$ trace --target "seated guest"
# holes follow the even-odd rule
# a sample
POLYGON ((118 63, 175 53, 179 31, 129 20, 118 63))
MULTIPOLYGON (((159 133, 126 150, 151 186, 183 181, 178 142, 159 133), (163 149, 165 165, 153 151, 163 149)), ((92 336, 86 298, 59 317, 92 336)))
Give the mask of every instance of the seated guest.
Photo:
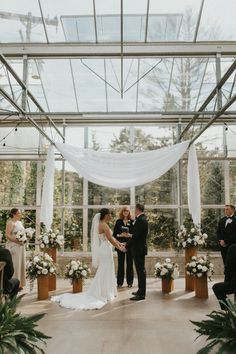
MULTIPOLYGON (((221 282, 214 284, 212 288, 218 300, 220 300, 225 301, 227 297, 228 294, 231 294, 236 292, 236 244, 229 246, 227 253, 225 267, 225 277, 224 282, 221 282)), ((225 309, 227 308, 223 305, 225 304, 220 303, 221 309, 225 309)))
POLYGON ((14 271, 11 253, 8 249, 0 248, 0 261, 5 262, 6 264, 4 268, 3 288, 3 292, 11 297, 14 297, 18 292, 20 283, 18 279, 12 277, 14 273, 14 271))

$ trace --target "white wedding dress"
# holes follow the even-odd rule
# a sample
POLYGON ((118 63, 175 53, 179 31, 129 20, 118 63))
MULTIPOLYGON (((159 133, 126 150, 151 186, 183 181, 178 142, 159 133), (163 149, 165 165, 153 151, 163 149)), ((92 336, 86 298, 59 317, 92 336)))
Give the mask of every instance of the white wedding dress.
POLYGON ((98 261, 98 266, 95 277, 94 277, 90 286, 87 292, 75 294, 69 293, 64 294, 57 296, 52 297, 52 301, 58 302, 60 306, 71 309, 89 310, 102 308, 108 301, 112 301, 117 295, 116 282, 112 249, 112 245, 106 238, 105 234, 98 234, 99 245, 97 253, 98 261))

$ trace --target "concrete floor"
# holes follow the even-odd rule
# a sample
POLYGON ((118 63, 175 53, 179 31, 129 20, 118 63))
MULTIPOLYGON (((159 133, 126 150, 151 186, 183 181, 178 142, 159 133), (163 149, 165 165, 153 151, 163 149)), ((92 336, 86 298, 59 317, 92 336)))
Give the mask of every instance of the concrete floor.
MULTIPOLYGON (((209 292, 209 300, 196 299, 193 292, 188 293, 184 292, 184 279, 175 280, 175 291, 168 295, 163 295, 161 291, 161 281, 150 277, 147 282, 147 297, 145 301, 134 302, 130 301, 131 291, 135 291, 135 285, 132 290, 126 287, 120 288, 117 299, 100 310, 86 311, 78 311, 65 309, 50 301, 37 301, 35 288, 32 292, 28 291, 22 301, 19 309, 23 314, 48 313, 40 322, 39 329, 53 338, 47 341, 46 354, 133 354, 195 354, 204 344, 204 339, 199 339, 194 343, 197 334, 189 320, 202 320, 205 315, 218 308, 218 304, 211 290, 209 292)), ((60 279, 57 284, 58 290, 50 294, 67 292, 71 291, 70 282, 60 279)), ((90 280, 86 280, 85 290, 88 287, 90 280)), ((210 289, 213 283, 208 284, 210 289)))

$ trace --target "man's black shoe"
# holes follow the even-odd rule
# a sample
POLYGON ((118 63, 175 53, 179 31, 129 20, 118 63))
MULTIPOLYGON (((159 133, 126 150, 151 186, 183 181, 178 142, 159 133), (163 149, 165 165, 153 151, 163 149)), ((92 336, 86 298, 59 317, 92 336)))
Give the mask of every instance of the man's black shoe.
POLYGON ((137 290, 136 292, 132 292, 132 295, 138 295, 139 294, 137 290))
POLYGON ((143 296, 137 295, 135 296, 130 298, 131 301, 138 301, 143 300, 146 298, 143 296))

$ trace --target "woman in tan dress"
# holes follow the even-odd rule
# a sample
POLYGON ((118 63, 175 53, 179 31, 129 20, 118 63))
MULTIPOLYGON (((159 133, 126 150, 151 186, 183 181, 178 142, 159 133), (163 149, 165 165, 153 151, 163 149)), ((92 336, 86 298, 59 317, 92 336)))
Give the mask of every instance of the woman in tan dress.
POLYGON ((16 233, 19 231, 25 231, 24 227, 21 221, 20 222, 21 217, 21 213, 19 209, 13 208, 10 212, 10 219, 7 223, 5 232, 7 240, 6 247, 11 252, 14 269, 14 273, 13 277, 19 279, 20 283, 20 288, 23 288, 26 284, 26 256, 25 245, 21 242, 16 239, 16 233))

